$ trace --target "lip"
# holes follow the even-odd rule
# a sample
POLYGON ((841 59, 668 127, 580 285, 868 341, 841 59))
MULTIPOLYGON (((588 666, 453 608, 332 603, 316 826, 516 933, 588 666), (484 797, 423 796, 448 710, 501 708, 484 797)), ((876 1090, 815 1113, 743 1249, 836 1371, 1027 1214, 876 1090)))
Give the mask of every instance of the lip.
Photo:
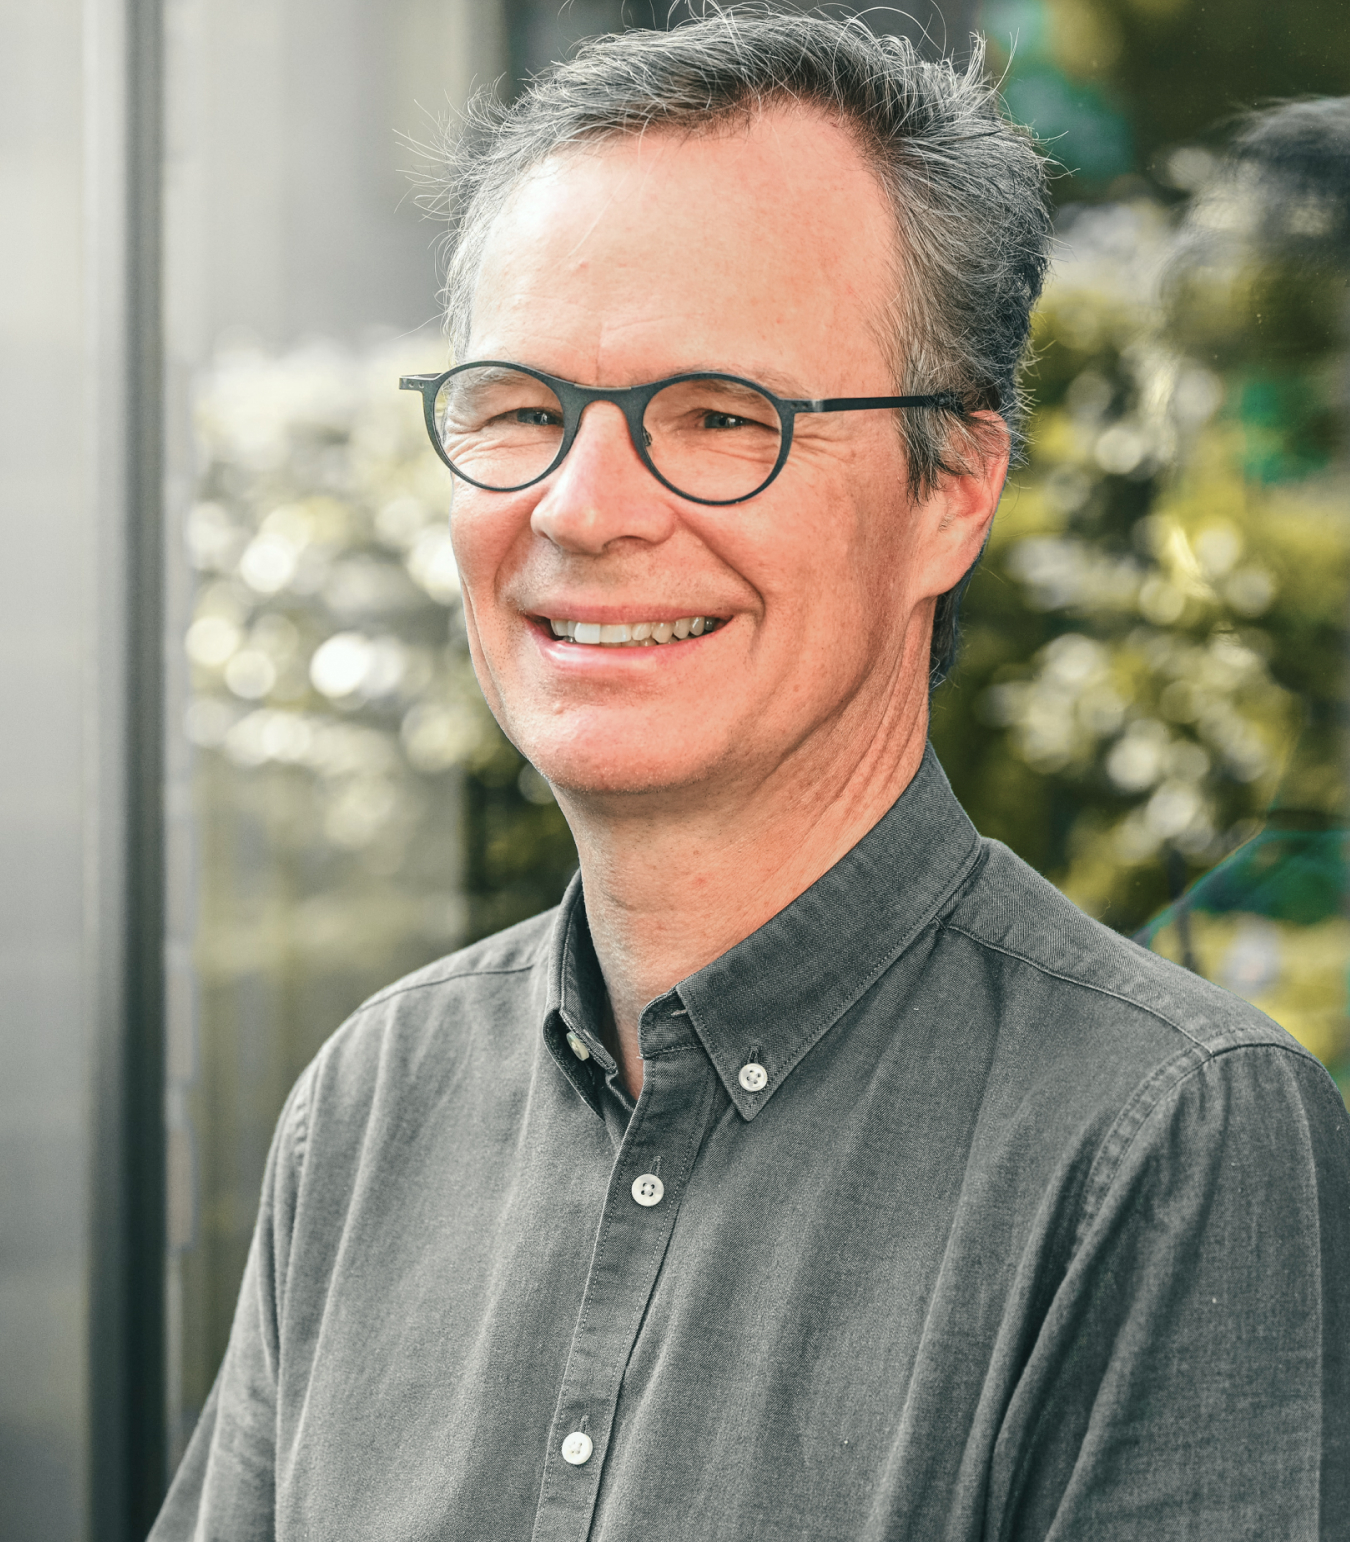
MULTIPOLYGON (((589 672, 614 668, 651 670, 689 659, 699 651, 715 646, 718 638, 730 630, 730 618, 717 617, 724 623, 714 630, 696 638, 676 639, 654 647, 634 647, 583 645, 554 637, 546 618, 533 614, 526 617, 528 630, 540 654, 553 666, 573 671, 589 672)), ((567 619, 602 624, 632 624, 637 620, 672 621, 701 612, 661 610, 636 612, 630 607, 581 607, 564 613, 567 619)))
POLYGON ((686 608, 659 607, 642 609, 632 606, 603 606, 587 605, 569 606, 564 604, 558 609, 550 610, 535 608, 523 613, 530 625, 548 627, 550 617, 603 625, 632 624, 645 621, 671 623, 682 618, 702 615, 726 623, 730 618, 715 611, 686 608))

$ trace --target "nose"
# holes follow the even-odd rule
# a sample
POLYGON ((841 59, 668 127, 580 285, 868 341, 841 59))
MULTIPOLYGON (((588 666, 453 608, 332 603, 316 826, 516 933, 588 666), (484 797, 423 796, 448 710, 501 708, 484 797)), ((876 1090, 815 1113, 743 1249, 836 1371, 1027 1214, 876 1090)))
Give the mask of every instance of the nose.
POLYGON ((585 408, 576 437, 561 466, 542 484, 544 489, 532 513, 530 528, 562 549, 579 554, 598 555, 617 542, 628 539, 655 544, 669 537, 676 519, 672 496, 656 481, 635 450, 622 411, 612 403, 596 402, 585 408))

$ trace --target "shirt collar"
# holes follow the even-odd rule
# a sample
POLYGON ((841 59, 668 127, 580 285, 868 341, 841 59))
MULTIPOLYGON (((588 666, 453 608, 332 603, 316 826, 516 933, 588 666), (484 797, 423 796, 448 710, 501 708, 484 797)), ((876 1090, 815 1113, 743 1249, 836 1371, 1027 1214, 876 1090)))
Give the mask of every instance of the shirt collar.
POLYGON ((578 1041, 605 1076, 613 1074, 617 1065, 601 1040, 605 987, 586 921, 580 872, 571 879, 557 912, 547 958, 547 989, 544 1025, 545 1041, 556 1063, 596 1113, 603 1117, 597 1078, 572 1047, 578 1041))
MULTIPOLYGON (((915 777, 880 821, 820 879, 759 929, 675 988, 683 1009, 741 1116, 752 1120, 812 1047, 924 930, 976 864, 981 843, 929 745, 915 777), (754 1060, 768 1075, 761 1090, 750 1092, 739 1081, 741 1069, 754 1060)), ((577 1034, 606 1074, 614 1062, 598 1039, 603 983, 586 927, 579 876, 569 887, 559 911, 550 952, 547 1036, 558 1064, 598 1112, 596 1086, 565 1042, 567 1030, 577 1034)), ((671 992, 644 1011, 640 1033, 670 1030, 671 992)))

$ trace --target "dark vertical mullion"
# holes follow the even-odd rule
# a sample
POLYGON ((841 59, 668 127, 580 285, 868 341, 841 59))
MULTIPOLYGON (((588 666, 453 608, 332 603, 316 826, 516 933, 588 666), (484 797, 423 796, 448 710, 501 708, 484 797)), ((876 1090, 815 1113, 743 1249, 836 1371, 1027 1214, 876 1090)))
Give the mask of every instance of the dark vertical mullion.
POLYGON ((164 601, 162 235, 163 123, 163 0, 126 0, 126 501, 126 758, 124 1116, 124 1283, 122 1336, 125 1437, 125 1532, 128 1542, 141 1542, 157 1514, 166 1483, 165 1299, 166 1194, 164 1092, 164 601))

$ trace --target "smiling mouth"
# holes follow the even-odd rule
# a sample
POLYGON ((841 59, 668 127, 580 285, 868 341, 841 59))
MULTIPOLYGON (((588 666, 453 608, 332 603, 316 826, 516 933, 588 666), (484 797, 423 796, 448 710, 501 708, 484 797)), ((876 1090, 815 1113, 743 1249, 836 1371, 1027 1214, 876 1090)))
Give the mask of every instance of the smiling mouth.
POLYGON ((615 647, 650 647, 707 635, 725 623, 718 617, 690 616, 673 621, 603 624, 564 619, 547 618, 547 623, 556 639, 586 646, 615 647))

